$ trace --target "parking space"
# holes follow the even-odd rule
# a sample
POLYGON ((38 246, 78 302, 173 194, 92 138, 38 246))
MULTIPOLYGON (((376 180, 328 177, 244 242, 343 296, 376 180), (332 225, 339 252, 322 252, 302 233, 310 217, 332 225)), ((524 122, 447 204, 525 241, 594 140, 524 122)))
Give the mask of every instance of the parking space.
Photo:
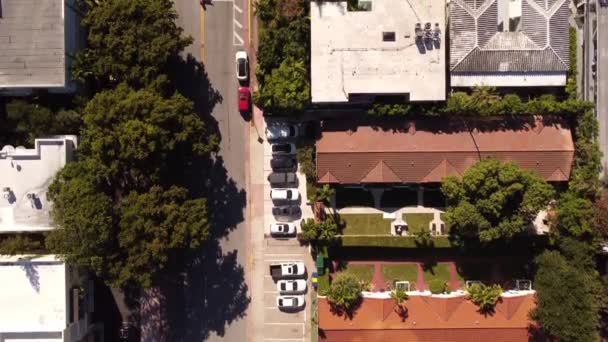
MULTIPOLYGON (((272 213, 273 206, 283 204, 279 202, 273 202, 270 197, 270 193, 273 188, 267 180, 268 176, 272 172, 271 161, 273 157, 271 144, 265 140, 263 144, 263 171, 264 183, 263 187, 264 199, 264 227, 263 260, 264 276, 263 283, 264 329, 263 336, 265 341, 279 342, 283 341, 289 342, 309 340, 310 336, 310 325, 306 317, 311 317, 309 304, 310 300, 309 291, 310 286, 309 279, 311 271, 309 267, 314 267, 314 263, 311 258, 307 247, 300 245, 295 236, 279 238, 270 236, 270 228, 271 224, 279 222, 287 222, 296 226, 296 230, 299 231, 300 221, 303 217, 310 217, 311 212, 306 205, 306 192, 305 181, 302 175, 296 172, 300 200, 289 205, 298 205, 301 209, 301 215, 294 215, 287 218, 282 218, 278 221, 272 213), (279 294, 275 280, 270 275, 269 264, 281 262, 304 262, 307 267, 307 273, 299 279, 306 279, 308 283, 307 290, 304 294, 305 303, 302 309, 286 312, 277 308, 276 298, 279 294)), ((288 158, 296 158, 295 153, 288 158)))

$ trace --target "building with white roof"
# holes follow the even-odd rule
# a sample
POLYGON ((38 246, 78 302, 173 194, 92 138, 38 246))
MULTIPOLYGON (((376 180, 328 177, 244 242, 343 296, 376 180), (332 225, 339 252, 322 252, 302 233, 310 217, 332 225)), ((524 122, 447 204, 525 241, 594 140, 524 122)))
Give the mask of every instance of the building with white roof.
POLYGON ((73 158, 73 153, 78 139, 74 136, 63 136, 58 138, 36 139, 34 149, 27 149, 22 147, 4 146, 0 151, 0 233, 29 232, 51 230, 52 226, 50 215, 51 206, 46 195, 49 186, 57 172, 69 161, 73 158))
POLYGON ((444 0, 359 0, 358 6, 360 10, 352 11, 346 1, 311 1, 311 96, 314 103, 348 102, 358 95, 401 95, 412 101, 431 101, 446 100, 446 50, 442 35, 445 31, 445 13, 446 5, 444 0))
POLYGON ((0 277, 2 281, 0 288, 0 301, 2 309, 0 311, 0 342, 63 342, 82 341, 92 328, 89 317, 92 310, 92 299, 83 294, 82 290, 87 284, 82 284, 75 270, 51 255, 37 257, 21 256, 0 257, 0 277))

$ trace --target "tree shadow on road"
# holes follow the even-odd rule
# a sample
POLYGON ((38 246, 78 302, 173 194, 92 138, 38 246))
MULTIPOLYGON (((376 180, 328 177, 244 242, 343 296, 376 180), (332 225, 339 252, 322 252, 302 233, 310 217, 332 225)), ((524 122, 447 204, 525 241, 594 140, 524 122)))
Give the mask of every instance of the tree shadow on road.
POLYGON ((237 261, 237 250, 224 252, 216 240, 212 240, 192 257, 192 262, 186 266, 188 270, 181 279, 176 279, 177 284, 168 283, 168 288, 164 291, 167 295, 167 317, 169 336, 169 341, 201 341, 207 339, 212 332, 219 336, 224 336, 227 326, 237 320, 244 318, 247 309, 251 301, 244 278, 244 268, 237 261))

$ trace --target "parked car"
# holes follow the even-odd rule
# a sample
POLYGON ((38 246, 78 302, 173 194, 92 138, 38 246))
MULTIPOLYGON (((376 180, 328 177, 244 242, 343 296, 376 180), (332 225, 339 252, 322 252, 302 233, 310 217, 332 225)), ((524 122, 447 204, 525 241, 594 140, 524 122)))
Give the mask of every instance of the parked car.
POLYGON ((238 51, 235 56, 236 60, 236 75, 238 80, 244 82, 248 81, 249 75, 249 63, 247 53, 244 51, 238 51))
POLYGON ((272 208, 272 212, 273 216, 279 220, 288 220, 291 218, 295 217, 300 216, 301 212, 301 210, 299 206, 294 206, 287 205, 283 206, 277 206, 272 208))
POLYGON ((305 274, 306 270, 305 266, 303 262, 297 262, 292 262, 274 263, 269 266, 272 278, 295 277, 303 276, 305 274))
POLYGON ((274 223, 270 225, 270 231, 271 235, 276 236, 291 236, 296 234, 296 230, 295 225, 294 225, 290 223, 274 223))
POLYGON ((278 171, 295 172, 297 168, 297 162, 295 158, 285 157, 276 157, 271 160, 271 167, 274 171, 278 171))
POLYGON ((306 291, 307 285, 306 280, 302 279, 296 279, 292 280, 279 280, 277 283, 277 290, 281 293, 302 293, 306 291))
POLYGON ((278 296, 277 299, 277 307, 281 309, 295 309, 303 307, 305 303, 305 299, 304 296, 299 295, 301 296, 278 296))
POLYGON ((270 192, 270 197, 272 200, 281 201, 296 201, 300 199, 300 195, 298 189, 292 188, 280 188, 278 189, 272 189, 270 192))
POLYGON ((299 136, 299 127, 296 125, 284 123, 276 124, 268 125, 265 132, 267 140, 272 141, 276 140, 285 139, 295 138, 299 136))
POLYGON ((273 172, 269 174, 268 178, 267 178, 271 185, 285 185, 294 184, 298 181, 297 180, 296 174, 291 172, 287 173, 279 172, 273 172))
POLYGON ((271 145, 272 153, 274 155, 282 155, 295 154, 296 152, 296 148, 295 144, 291 143, 277 143, 271 145))
POLYGON ((249 87, 243 86, 242 86, 238 88, 238 108, 240 112, 248 112, 250 109, 250 91, 249 87))

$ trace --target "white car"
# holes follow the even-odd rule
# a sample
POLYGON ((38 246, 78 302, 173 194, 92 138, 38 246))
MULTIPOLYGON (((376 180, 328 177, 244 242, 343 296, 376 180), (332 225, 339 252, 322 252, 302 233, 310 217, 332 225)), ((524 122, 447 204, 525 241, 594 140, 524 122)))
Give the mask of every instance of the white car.
POLYGON ((290 223, 274 223, 270 225, 270 231, 271 235, 295 235, 296 233, 296 229, 294 225, 290 223))
POLYGON ((236 75, 238 80, 241 81, 247 81, 249 76, 249 63, 247 53, 244 51, 238 51, 235 56, 236 62, 236 75))
POLYGON ((276 124, 272 125, 268 125, 265 130, 267 140, 271 141, 276 140, 283 139, 296 138, 299 134, 299 127, 295 125, 287 124, 276 124))
POLYGON ((281 309, 294 309, 303 307, 305 303, 305 299, 303 295, 295 296, 285 296, 279 295, 276 300, 277 304, 277 307, 281 309))
POLYGON ((300 196, 298 189, 292 188, 278 188, 276 189, 272 189, 270 192, 270 197, 272 200, 287 201, 295 201, 299 200, 300 196))
POLYGON ((307 285, 306 280, 302 279, 298 279, 294 280, 279 280, 277 283, 277 290, 281 293, 301 293, 306 291, 307 285))

